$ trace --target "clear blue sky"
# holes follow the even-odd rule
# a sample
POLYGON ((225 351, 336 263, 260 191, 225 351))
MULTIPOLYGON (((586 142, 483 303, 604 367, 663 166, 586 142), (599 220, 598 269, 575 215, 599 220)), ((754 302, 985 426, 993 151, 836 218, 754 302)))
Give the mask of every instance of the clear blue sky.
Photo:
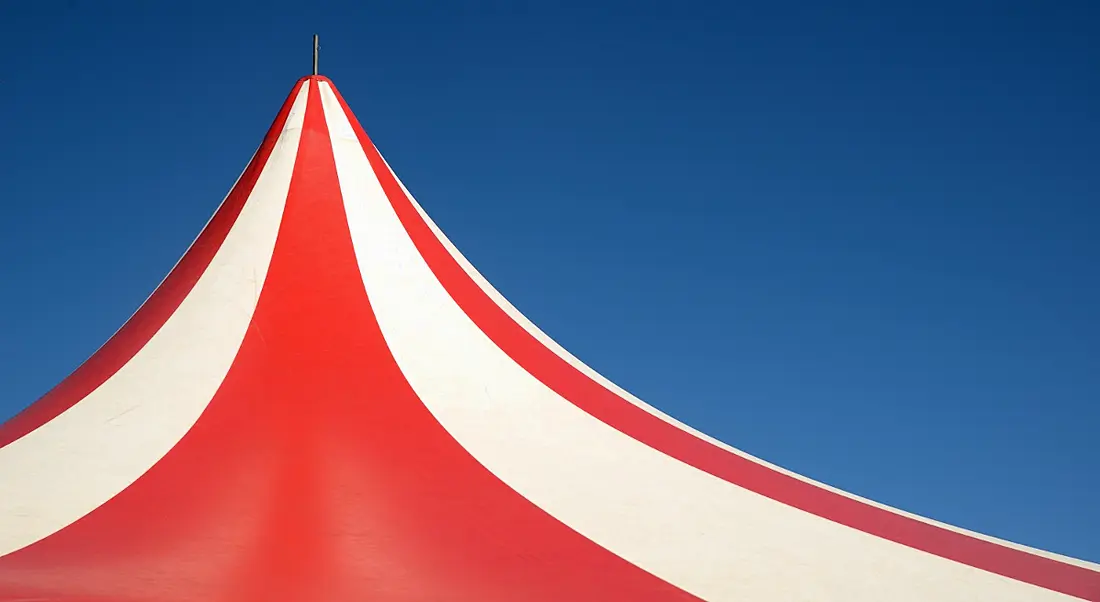
POLYGON ((333 79, 407 185, 467 256, 526 314, 581 358, 659 408, 758 456, 877 500, 1012 540, 1100 561, 1100 6, 1094 2, 666 2, 660 11, 594 1, 556 8, 450 7, 425 3, 52 1, 0 1, 0 419, 12 415, 61 379, 113 333, 170 269, 239 174, 296 78, 308 72, 311 33, 322 33, 322 72, 333 79))

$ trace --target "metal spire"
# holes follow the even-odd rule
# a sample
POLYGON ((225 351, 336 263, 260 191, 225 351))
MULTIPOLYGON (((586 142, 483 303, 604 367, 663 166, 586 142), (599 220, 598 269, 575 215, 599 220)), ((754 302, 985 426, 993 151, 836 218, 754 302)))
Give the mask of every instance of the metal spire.
POLYGON ((313 75, 318 75, 318 65, 319 43, 319 36, 316 34, 314 34, 313 39, 313 75))

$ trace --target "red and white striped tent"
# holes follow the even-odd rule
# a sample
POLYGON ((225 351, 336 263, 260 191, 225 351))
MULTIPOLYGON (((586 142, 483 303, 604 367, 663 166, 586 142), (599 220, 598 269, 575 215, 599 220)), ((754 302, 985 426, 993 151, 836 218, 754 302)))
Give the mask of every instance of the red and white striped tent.
POLYGON ((249 165, 199 237, 139 311, 92 357, 44 397, 0 428, 0 601, 131 602, 425 601, 546 602, 683 600, 855 602, 1100 600, 1100 565, 1017 545, 915 516, 835 489, 759 460, 673 420, 602 377, 559 346, 510 305, 459 253, 401 184, 327 77, 311 76, 298 81, 249 165))

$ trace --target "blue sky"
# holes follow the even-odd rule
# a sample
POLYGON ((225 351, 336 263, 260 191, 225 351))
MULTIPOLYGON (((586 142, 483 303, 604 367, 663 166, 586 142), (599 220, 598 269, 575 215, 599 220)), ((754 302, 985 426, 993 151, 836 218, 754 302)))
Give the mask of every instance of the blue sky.
POLYGON ((70 372, 120 326, 168 271, 233 183, 295 80, 310 69, 310 34, 322 33, 322 64, 408 187, 473 263, 526 314, 574 353, 629 390, 692 425, 775 463, 885 503, 1012 540, 1100 562, 1100 236, 1100 5, 1087 2, 671 2, 643 10, 637 3, 452 3, 41 1, 10 0, 0 4, 0 111, 4 133, 0 143, 0 420, 14 414, 70 372))

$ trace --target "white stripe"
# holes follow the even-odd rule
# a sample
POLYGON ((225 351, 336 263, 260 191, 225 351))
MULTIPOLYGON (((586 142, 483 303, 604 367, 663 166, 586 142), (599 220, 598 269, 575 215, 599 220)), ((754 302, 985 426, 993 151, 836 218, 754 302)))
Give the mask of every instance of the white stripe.
POLYGON ((26 546, 71 524, 132 484, 175 446, 197 420, 224 379, 248 329, 268 269, 287 196, 305 113, 308 85, 302 86, 283 130, 248 199, 217 253, 189 294, 163 326, 127 364, 84 399, 48 423, 0 450, 0 556, 26 546))
POLYGON ((1100 571, 1100 564, 1090 562, 1035 548, 973 531, 905 511, 843 490, 815 480, 747 453, 696 429, 672 417, 630 393, 605 377, 573 355, 538 327, 499 292, 453 244, 419 204, 386 161, 387 167, 411 203, 429 227, 455 260, 488 297, 517 323, 552 352, 595 382, 627 401, 669 424, 727 451, 786 475, 857 501, 913 519, 982 540, 1096 571, 1100 571))
POLYGON ((559 520, 614 553, 669 582, 708 600, 904 601, 909 600, 1058 600, 1066 597, 886 541, 775 502, 693 468, 644 445, 586 414, 537 381, 491 342, 451 299, 419 254, 389 204, 331 90, 322 83, 321 91, 354 247, 372 305, 392 353, 414 390, 437 419, 474 457, 508 485, 559 520))
POLYGON ((152 298, 155 293, 167 280, 194 246, 198 241, 202 234, 218 214, 228 199, 233 190, 247 171, 247 166, 251 164, 261 147, 257 147, 246 164, 246 168, 241 171, 226 195, 210 215, 207 221, 192 240, 187 249, 177 260, 170 270, 165 273, 162 279, 152 291, 131 315, 90 355, 89 359, 93 357, 109 343, 126 325, 130 321, 135 318, 142 309, 152 298))

